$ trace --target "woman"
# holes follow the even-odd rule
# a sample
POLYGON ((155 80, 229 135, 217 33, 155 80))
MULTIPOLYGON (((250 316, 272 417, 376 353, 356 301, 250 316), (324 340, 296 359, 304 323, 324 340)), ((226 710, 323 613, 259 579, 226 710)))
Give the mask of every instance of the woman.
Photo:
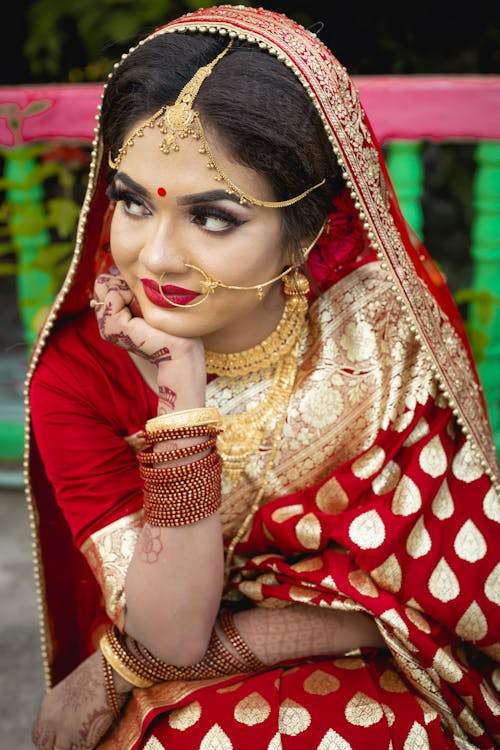
POLYGON ((498 510, 499 471, 480 388, 463 328, 446 286, 401 215, 381 154, 345 70, 315 36, 282 15, 266 10, 226 6, 194 12, 153 33, 118 65, 105 90, 74 260, 34 352, 28 378, 30 398, 29 493, 36 520, 48 691, 32 733, 37 748, 327 748, 492 748, 498 740, 498 585, 498 563, 494 541, 498 510))

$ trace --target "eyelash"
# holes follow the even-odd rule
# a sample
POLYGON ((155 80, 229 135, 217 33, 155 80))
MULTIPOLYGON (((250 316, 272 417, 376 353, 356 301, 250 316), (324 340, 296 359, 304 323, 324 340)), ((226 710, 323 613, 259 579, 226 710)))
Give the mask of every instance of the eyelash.
POLYGON ((116 202, 123 201, 127 209, 129 204, 134 204, 135 206, 147 208, 146 205, 142 199, 126 190, 117 186, 112 183, 108 187, 106 192, 109 199, 116 202))
POLYGON ((194 223, 196 223, 195 219, 211 219, 209 218, 219 219, 227 223, 228 227, 223 230, 218 230, 218 233, 223 233, 231 229, 231 228, 240 226, 246 222, 225 211, 214 207, 202 206, 194 206, 189 209, 194 223))
MULTIPOLYGON (((218 208, 205 206, 191 206, 190 211, 193 221, 196 225, 196 219, 208 219, 212 218, 219 219, 227 223, 228 227, 222 230, 217 230, 217 233, 222 234, 247 222, 238 218, 230 213, 218 208)), ((127 204, 132 204, 139 207, 143 207, 148 210, 144 201, 136 195, 112 183, 108 186, 107 195, 110 200, 117 202, 123 201, 128 210, 127 204)), ((214 234, 215 230, 204 230, 214 234)), ((128 214, 135 219, 135 214, 128 214)))

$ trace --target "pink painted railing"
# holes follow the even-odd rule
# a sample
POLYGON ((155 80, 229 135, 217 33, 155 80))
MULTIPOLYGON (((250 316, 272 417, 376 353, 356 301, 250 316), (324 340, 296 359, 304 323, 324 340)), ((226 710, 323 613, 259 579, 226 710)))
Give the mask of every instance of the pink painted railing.
MULTIPOLYGON (((469 140, 500 139, 500 76, 431 76, 357 76, 355 80, 361 98, 377 136, 381 142, 391 139, 405 140, 426 139, 447 140, 452 139, 469 140)), ((0 120, 0 145, 11 146, 36 140, 62 137, 87 140, 92 138, 97 108, 102 88, 101 84, 61 84, 6 87, 0 87, 0 104, 4 116, 0 120), (20 127, 13 130, 9 123, 14 118, 20 122, 20 127), (13 106, 10 113, 5 112, 5 104, 13 106)))
MULTIPOLYGON (((475 148, 476 167, 474 194, 474 223, 471 236, 471 255, 474 265, 473 289, 488 292, 500 300, 500 75, 464 76, 357 76, 354 81, 379 142, 387 147, 389 168, 405 214, 417 233, 421 231, 421 208, 422 174, 419 146, 422 140, 474 142, 475 148)), ((6 147, 5 174, 16 175, 16 201, 23 201, 27 211, 35 197, 24 189, 30 166, 22 155, 22 148, 34 142, 67 139, 88 143, 93 138, 96 114, 102 88, 101 84, 55 84, 0 87, 0 147, 6 147)), ((484 360, 479 366, 497 444, 500 450, 500 308, 498 304, 485 332, 489 340, 484 360)), ((44 248, 43 236, 37 246, 35 239, 27 236, 25 246, 19 254, 18 288, 22 289, 24 281, 31 297, 33 288, 40 288, 40 274, 33 273, 33 260, 44 248)), ((3 416, 0 402, 0 458, 18 458, 22 453, 22 426, 19 420, 14 424, 3 416)), ((39 309, 50 303, 50 294, 40 294, 39 309)), ((35 332, 30 330, 26 340, 29 345, 35 332)), ((474 304, 469 310, 474 317, 474 304)))

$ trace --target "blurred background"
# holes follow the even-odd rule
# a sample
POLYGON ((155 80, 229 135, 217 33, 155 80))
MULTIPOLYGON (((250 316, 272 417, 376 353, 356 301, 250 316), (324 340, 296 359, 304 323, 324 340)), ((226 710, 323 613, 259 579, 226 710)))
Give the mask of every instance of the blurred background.
MULTIPOLYGON (((84 195, 90 150, 88 142, 19 143, 15 149, 0 147, 0 420, 0 682, 0 744, 20 750, 31 748, 30 729, 43 689, 28 518, 22 491, 23 383, 27 360, 37 331, 66 270, 72 250, 79 207, 84 195), (24 284, 26 278, 39 280, 32 286, 24 284), (29 275, 23 265, 29 256, 29 275)), ((296 2, 259 2, 261 6, 286 14, 317 33, 353 76, 500 76, 500 3, 477 1, 460 9, 456 2, 319 2, 304 0, 296 2)), ((10 130, 20 130, 17 115, 2 92, 6 87, 69 83, 95 83, 103 81, 118 57, 147 32, 189 10, 216 3, 173 0, 17 0, 12 4, 0 51, 0 118, 8 118, 10 130)), ((486 350, 500 358, 500 335, 491 333, 500 327, 500 282, 478 289, 474 282, 474 224, 481 209, 495 217, 487 251, 500 267, 500 144, 485 144, 482 166, 486 192, 478 196, 478 143, 421 141, 418 145, 418 162, 411 162, 420 186, 411 206, 419 209, 407 217, 445 274, 467 324, 477 362, 484 362, 486 350)), ((492 373, 493 407, 499 415, 498 374, 492 373)), ((392 144, 383 144, 392 168, 392 144)), ((499 110, 485 115, 499 119, 499 110)))

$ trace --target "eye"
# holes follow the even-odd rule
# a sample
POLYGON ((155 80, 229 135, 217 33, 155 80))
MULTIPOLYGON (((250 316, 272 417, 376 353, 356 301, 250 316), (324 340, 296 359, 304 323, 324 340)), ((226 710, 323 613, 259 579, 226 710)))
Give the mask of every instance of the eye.
POLYGON ((239 226, 245 222, 226 211, 213 207, 193 207, 191 210, 191 222, 209 232, 223 232, 235 227, 239 226))
POLYGON ((136 217, 142 217, 151 215, 150 211, 147 207, 142 198, 131 192, 113 184, 108 187, 107 193, 108 197, 112 200, 123 204, 125 212, 130 215, 136 217))

